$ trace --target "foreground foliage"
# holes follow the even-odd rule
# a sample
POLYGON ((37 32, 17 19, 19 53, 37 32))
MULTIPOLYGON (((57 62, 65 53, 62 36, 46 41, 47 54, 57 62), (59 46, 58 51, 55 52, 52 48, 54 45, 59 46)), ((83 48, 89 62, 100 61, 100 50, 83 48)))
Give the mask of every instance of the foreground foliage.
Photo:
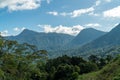
POLYGON ((39 50, 34 46, 24 43, 25 44, 19 44, 15 41, 11 41, 5 40, 2 38, 0 40, 0 80, 38 80, 42 79, 43 80, 45 79, 47 74, 44 69, 40 69, 41 67, 43 68, 43 64, 45 63, 47 52, 44 50, 39 50))
POLYGON ((86 74, 80 75, 78 80, 120 80, 120 56, 119 55, 114 59, 107 65, 102 69, 96 72, 94 72, 86 74))

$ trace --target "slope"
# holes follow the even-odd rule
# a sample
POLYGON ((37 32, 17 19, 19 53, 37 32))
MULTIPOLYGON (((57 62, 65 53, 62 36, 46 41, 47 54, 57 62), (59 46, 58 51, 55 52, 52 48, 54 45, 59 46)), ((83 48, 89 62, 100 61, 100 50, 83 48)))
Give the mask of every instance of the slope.
MULTIPOLYGON (((107 47, 110 48, 108 47, 120 46, 120 34, 119 36, 120 32, 120 24, 118 25, 109 32, 102 36, 84 45, 83 46, 71 49, 72 51, 69 50, 65 51, 69 54, 78 56, 78 55, 82 56, 80 55, 88 55, 94 50, 98 49, 107 48, 107 47)), ((100 54, 95 54, 98 55, 100 54)))
POLYGON ((91 41, 92 41, 105 34, 105 32, 99 31, 95 29, 91 28, 86 28, 88 29, 83 29, 70 43, 68 45, 74 46, 78 46, 81 45, 81 46, 91 41))
POLYGON ((116 58, 102 69, 102 70, 99 71, 86 74, 80 75, 78 80, 120 80, 120 56, 116 56, 118 57, 116 58))
POLYGON ((55 33, 44 33, 40 32, 42 33, 35 32, 27 29, 26 28, 23 32, 16 36, 10 36, 6 38, 10 40, 15 40, 19 42, 20 43, 25 43, 23 42, 30 44, 35 45, 40 49, 53 50, 58 48, 64 44, 68 43, 68 42, 74 38, 74 36, 69 35, 65 34, 55 33))
POLYGON ((120 32, 120 24, 118 25, 114 28, 108 33, 98 38, 90 43, 87 44, 83 46, 84 48, 89 49, 102 48, 100 47, 113 46, 120 45, 120 34, 119 36, 120 32))

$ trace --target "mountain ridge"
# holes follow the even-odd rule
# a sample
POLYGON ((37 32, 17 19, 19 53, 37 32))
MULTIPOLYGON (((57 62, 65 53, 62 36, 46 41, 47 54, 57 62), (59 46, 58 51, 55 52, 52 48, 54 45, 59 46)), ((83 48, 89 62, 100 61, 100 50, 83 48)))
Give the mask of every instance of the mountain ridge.
POLYGON ((45 49, 52 50, 54 47, 54 49, 58 47, 59 48, 62 44, 66 44, 66 43, 74 38, 75 37, 67 34, 57 33, 51 33, 37 32, 31 30, 25 29, 26 30, 22 30, 24 31, 19 34, 20 35, 14 36, 10 36, 5 38, 11 40, 15 40, 19 42, 20 43, 28 43, 34 45, 38 47, 38 49, 45 49))
MULTIPOLYGON (((71 53, 69 54, 76 55, 80 55, 80 56, 84 55, 88 55, 91 53, 88 53, 98 49, 102 49, 116 46, 120 46, 120 34, 119 36, 120 32, 120 24, 118 25, 109 32, 102 36, 86 44, 75 49, 74 48, 72 52, 74 52, 74 54, 72 53, 68 50, 68 52, 66 50, 66 53, 71 53)), ((101 54, 97 54, 95 55, 99 55, 101 54)))
POLYGON ((76 45, 81 45, 81 46, 93 40, 94 40, 99 37, 105 34, 106 34, 106 32, 100 31, 93 28, 85 28, 87 29, 83 29, 72 41, 68 44, 73 46, 76 45))

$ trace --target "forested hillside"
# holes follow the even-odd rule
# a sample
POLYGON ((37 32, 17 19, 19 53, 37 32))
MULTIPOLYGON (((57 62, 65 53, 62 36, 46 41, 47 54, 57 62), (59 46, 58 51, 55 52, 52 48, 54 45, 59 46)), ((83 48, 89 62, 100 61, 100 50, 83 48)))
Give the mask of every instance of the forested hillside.
POLYGON ((120 56, 118 56, 114 59, 107 65, 102 69, 98 71, 86 74, 80 75, 78 80, 120 80, 120 56))
POLYGON ((73 40, 68 43, 68 45, 72 47, 77 46, 81 46, 94 40, 101 36, 103 36, 103 35, 107 33, 102 31, 101 31, 91 28, 85 28, 87 29, 83 29, 73 40))
POLYGON ((39 49, 51 50, 55 50, 61 48, 61 46, 65 45, 66 44, 74 38, 75 37, 67 34, 57 33, 45 33, 41 32, 41 33, 26 29, 23 31, 23 32, 16 36, 10 36, 5 38, 9 40, 14 40, 19 42, 20 43, 27 43, 33 45, 34 45, 39 49))
POLYGON ((52 57, 60 56, 65 54, 71 56, 81 56, 85 57, 88 56, 93 53, 97 55, 101 55, 99 56, 110 54, 115 55, 119 54, 120 39, 120 35, 117 34, 120 34, 120 24, 119 24, 109 32, 102 36, 101 36, 94 40, 82 46, 77 47, 73 47, 69 49, 63 50, 64 49, 56 51, 51 51, 50 53, 50 57, 52 53, 53 54, 55 55, 52 57), (109 51, 114 50, 111 52, 109 51))

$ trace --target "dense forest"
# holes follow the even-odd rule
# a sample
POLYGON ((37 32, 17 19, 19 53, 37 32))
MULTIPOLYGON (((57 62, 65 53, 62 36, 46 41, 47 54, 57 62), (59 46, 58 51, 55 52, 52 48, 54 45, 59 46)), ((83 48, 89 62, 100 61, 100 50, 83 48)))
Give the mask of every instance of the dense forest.
MULTIPOLYGON (((91 75, 91 74, 95 73, 99 74, 99 76, 93 75, 96 76, 90 79, 98 80, 97 78, 102 75, 107 74, 107 76, 111 76, 112 73, 109 73, 115 69, 111 68, 109 72, 109 69, 105 67, 117 66, 116 67, 116 68, 119 67, 119 63, 120 57, 113 58, 112 56, 108 55, 107 55, 103 57, 96 55, 91 55, 86 59, 85 59, 81 57, 74 56, 70 57, 66 55, 52 59, 49 59, 47 55, 48 55, 46 50, 38 50, 35 46, 27 44, 28 43, 20 44, 15 41, 6 40, 1 37, 0 38, 0 80, 79 80, 89 80, 85 78, 89 78, 89 74, 91 75), (88 77, 83 77, 87 75, 88 77)), ((117 80, 119 80, 120 79, 119 74, 115 73, 113 73, 112 79, 117 80)), ((105 77, 102 79, 101 77, 101 80, 111 80, 107 78, 109 77, 105 77)))

